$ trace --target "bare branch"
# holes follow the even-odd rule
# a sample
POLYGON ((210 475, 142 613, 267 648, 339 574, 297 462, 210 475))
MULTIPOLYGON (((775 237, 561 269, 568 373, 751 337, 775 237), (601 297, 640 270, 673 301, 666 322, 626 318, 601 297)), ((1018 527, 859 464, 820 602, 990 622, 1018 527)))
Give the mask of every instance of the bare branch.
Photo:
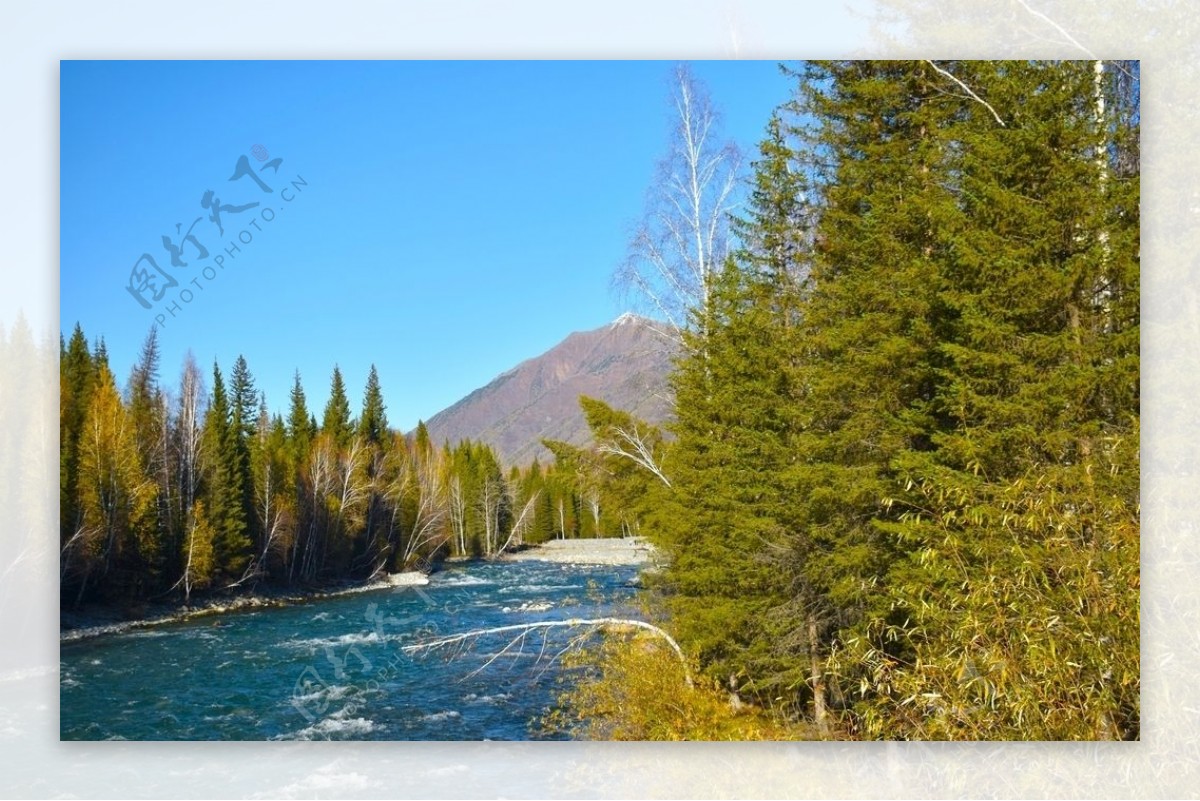
POLYGON ((523 541, 524 533, 534 521, 534 506, 542 491, 538 490, 528 499, 516 521, 512 525, 509 536, 505 542, 496 552, 495 557, 501 554, 513 543, 514 537, 519 542, 523 541))
POLYGON ((980 97, 963 82, 955 76, 947 71, 939 67, 931 60, 925 60, 935 71, 951 80, 965 91, 972 98, 987 108, 996 120, 1002 127, 1006 127, 1004 122, 994 108, 980 97))
POLYGON ((660 479, 669 489, 672 485, 670 481, 655 460, 651 448, 640 431, 635 427, 631 432, 623 427, 613 426, 609 430, 630 447, 626 448, 604 441, 597 446, 600 453, 615 455, 630 459, 660 479))
POLYGON ((565 620, 533 622, 473 630, 402 647, 404 653, 415 653, 453 646, 462 646, 466 643, 491 634, 517 633, 516 637, 497 654, 491 657, 484 668, 519 641, 523 641, 531 631, 559 628, 571 629, 585 627, 592 629, 573 640, 569 646, 554 657, 556 659, 587 636, 608 626, 622 626, 638 628, 648 631, 665 641, 678 657, 684 670, 686 683, 690 687, 693 683, 685 655, 673 637, 658 626, 635 619, 605 617, 588 619, 574 618, 565 620))
POLYGON ((1097 57, 1092 51, 1085 47, 1060 25, 1056 22, 1046 15, 1034 9, 1023 0, 1016 0, 1016 2, 1024 8, 1026 12, 1039 19, 1043 20, 1064 36, 1067 42, 1076 47, 1091 58, 1097 57))

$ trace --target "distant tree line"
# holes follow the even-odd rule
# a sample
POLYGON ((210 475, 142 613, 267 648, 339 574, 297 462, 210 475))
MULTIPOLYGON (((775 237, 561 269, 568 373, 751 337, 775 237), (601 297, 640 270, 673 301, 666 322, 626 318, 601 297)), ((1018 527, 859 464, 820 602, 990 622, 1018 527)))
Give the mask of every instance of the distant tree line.
POLYGON ((239 356, 226 376, 216 363, 207 377, 189 353, 173 392, 160 384, 158 338, 152 329, 122 393, 116 384, 103 339, 91 346, 78 324, 68 341, 61 341, 60 496, 61 591, 64 605, 88 601, 127 603, 170 597, 188 598, 197 591, 250 589, 258 585, 313 586, 372 577, 419 566, 445 556, 492 556, 517 545, 564 537, 592 537, 621 530, 601 507, 594 483, 574 465, 514 467, 506 474, 491 447, 470 441, 435 446, 422 422, 411 436, 390 428, 375 366, 371 367, 359 416, 353 417, 340 369, 333 369, 329 399, 319 421, 310 410, 297 372, 286 417, 270 413, 244 358, 239 356))

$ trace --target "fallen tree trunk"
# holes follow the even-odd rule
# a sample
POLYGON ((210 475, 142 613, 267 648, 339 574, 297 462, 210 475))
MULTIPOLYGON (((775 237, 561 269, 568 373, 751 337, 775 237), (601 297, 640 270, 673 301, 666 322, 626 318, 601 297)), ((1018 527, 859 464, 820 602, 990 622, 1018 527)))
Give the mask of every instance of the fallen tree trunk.
POLYGON ((672 636, 659 627, 641 620, 605 617, 585 619, 580 618, 519 624, 473 630, 402 647, 402 652, 413 653, 437 649, 455 645, 460 645, 487 635, 507 633, 518 633, 515 638, 482 667, 485 667, 533 631, 545 631, 551 629, 589 627, 596 631, 608 626, 624 626, 643 629, 664 640, 676 654, 683 668, 687 685, 694 686, 685 654, 672 636))

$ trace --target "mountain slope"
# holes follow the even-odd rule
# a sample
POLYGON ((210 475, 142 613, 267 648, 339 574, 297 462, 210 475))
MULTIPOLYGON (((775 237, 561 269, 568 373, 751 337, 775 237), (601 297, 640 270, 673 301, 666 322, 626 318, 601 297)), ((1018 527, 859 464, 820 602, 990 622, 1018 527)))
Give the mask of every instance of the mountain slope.
POLYGON ((653 330, 648 320, 626 313, 612 323, 591 331, 573 333, 547 352, 518 365, 425 422, 433 441, 475 439, 492 445, 506 465, 526 465, 536 456, 545 459, 548 454, 539 442, 544 437, 583 445, 590 436, 577 400, 580 395, 595 397, 653 423, 665 422, 671 411, 667 381, 674 345, 653 330))

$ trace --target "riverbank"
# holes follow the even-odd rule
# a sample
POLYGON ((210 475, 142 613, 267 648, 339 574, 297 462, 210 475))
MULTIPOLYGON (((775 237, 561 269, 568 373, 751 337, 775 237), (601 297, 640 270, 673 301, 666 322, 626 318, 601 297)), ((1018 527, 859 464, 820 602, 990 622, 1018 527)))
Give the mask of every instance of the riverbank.
POLYGON ((586 565, 643 565, 655 562, 658 554, 655 548, 641 537, 624 538, 578 539, 553 540, 502 556, 498 560, 507 562, 540 561, 586 565))
POLYGON ((69 642, 165 624, 230 613, 289 606, 324 599, 405 586, 427 585, 430 581, 425 573, 412 571, 390 575, 382 579, 358 584, 341 584, 306 590, 265 588, 238 595, 214 595, 196 599, 191 604, 151 603, 125 608, 103 605, 91 605, 60 611, 60 642, 69 642))
MULTIPOLYGON (((307 590, 267 588, 244 594, 230 595, 216 594, 194 600, 190 605, 175 603, 148 603, 130 607, 92 605, 60 611, 60 642, 69 642, 159 625, 230 613, 282 607, 357 593, 407 586, 421 586, 429 583, 428 576, 423 572, 412 571, 387 576, 382 579, 360 584, 343 584, 307 590)), ((642 538, 606 538, 554 540, 500 556, 495 561, 501 563, 515 563, 533 561, 567 564, 609 566, 650 566, 657 561, 658 551, 642 538)), ((446 560, 446 565, 465 565, 477 560, 446 560)))

